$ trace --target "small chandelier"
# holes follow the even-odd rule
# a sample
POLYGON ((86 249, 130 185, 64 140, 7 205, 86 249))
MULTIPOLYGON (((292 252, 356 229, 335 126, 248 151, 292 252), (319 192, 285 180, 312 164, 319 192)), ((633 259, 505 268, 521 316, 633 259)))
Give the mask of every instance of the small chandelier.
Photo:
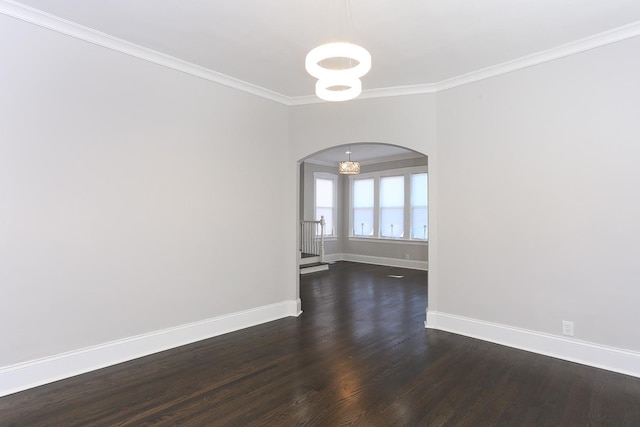
MULTIPOLYGON (((360 78, 367 74, 371 68, 371 56, 367 50, 357 45, 346 42, 334 42, 321 45, 313 49, 305 57, 305 68, 310 75, 318 79, 315 86, 317 97, 327 101, 345 101, 358 97, 362 90, 362 84, 360 78)), ((352 20, 350 0, 344 0, 344 24, 346 30, 352 20)))
POLYGON ((350 147, 346 154, 348 154, 348 161, 342 161, 338 163, 338 168, 339 174, 350 175, 355 175, 360 173, 360 163, 355 161, 351 161, 350 156, 351 152, 350 147))

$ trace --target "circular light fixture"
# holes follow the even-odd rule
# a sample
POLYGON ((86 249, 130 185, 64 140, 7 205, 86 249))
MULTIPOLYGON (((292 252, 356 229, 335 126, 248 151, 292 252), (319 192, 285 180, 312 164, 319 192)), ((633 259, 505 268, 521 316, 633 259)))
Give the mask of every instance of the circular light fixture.
POLYGON ((362 88, 361 81, 357 78, 343 79, 335 78, 327 79, 319 79, 316 83, 316 93, 319 98, 328 101, 343 101, 355 98, 361 93, 362 88), (330 89, 333 88, 337 88, 341 87, 344 89, 330 89))
POLYGON ((371 56, 367 50, 359 46, 350 43, 338 42, 321 45, 311 50, 307 55, 305 61, 305 68, 309 74, 319 79, 335 77, 352 78, 359 78, 367 74, 371 68, 371 56), (324 67, 320 65, 321 62, 332 58, 347 58, 358 62, 358 64, 352 67, 344 69, 333 69, 324 67))
POLYGON ((311 50, 307 55, 305 61, 305 67, 308 73, 319 80, 316 84, 316 95, 322 99, 330 101, 343 101, 355 98, 361 93, 361 84, 360 77, 364 76, 371 68, 371 56, 367 50, 352 43, 336 42, 322 45, 311 50), (333 58, 345 58, 358 63, 350 68, 338 69, 327 68, 320 65, 321 62, 333 58), (343 87, 346 89, 329 89, 329 88, 343 87))

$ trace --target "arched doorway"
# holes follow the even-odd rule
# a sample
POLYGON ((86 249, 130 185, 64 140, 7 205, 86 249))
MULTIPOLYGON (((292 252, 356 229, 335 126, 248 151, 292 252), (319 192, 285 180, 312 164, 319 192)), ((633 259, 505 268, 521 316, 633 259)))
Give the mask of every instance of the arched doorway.
MULTIPOLYGON (((354 143, 339 145, 316 152, 298 161, 298 190, 297 201, 299 221, 319 220, 321 215, 327 219, 324 240, 324 261, 328 263, 339 261, 350 261, 406 268, 428 270, 429 255, 428 198, 428 159, 426 155, 404 147, 382 143, 354 143), (360 162, 360 173, 356 175, 343 175, 338 172, 338 162, 349 159, 349 150, 351 160, 360 162)), ((300 296, 300 283, 297 275, 297 291, 300 296)), ((297 238, 301 241, 303 237, 300 229, 297 238)))

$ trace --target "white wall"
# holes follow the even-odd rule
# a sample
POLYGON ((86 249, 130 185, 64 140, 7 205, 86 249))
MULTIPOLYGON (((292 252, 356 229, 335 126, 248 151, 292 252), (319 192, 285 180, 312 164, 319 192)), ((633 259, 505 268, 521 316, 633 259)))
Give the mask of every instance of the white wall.
POLYGON ((280 233, 294 221, 282 213, 284 203, 289 203, 294 190, 282 184, 291 179, 287 172, 289 125, 287 107, 20 21, 0 14, 0 265, 0 367, 295 298, 295 254, 288 255, 280 233), (242 262, 258 220, 262 240, 275 248, 242 262))
POLYGON ((575 339, 631 350, 640 350, 639 308, 640 296, 640 265, 637 248, 640 237, 640 127, 639 123, 640 99, 640 38, 631 39, 519 71, 438 93, 438 146, 439 242, 438 311, 560 336, 562 319, 575 321, 575 339))
MULTIPOLYGON (((398 97, 367 99, 358 99, 343 103, 325 103, 296 106, 291 108, 291 150, 293 158, 297 160, 327 148, 357 142, 375 142, 401 146, 428 155, 427 151, 435 151, 436 124, 435 119, 436 106, 434 94, 424 94, 398 97)), ((431 173, 432 161, 429 157, 429 166, 431 173)))

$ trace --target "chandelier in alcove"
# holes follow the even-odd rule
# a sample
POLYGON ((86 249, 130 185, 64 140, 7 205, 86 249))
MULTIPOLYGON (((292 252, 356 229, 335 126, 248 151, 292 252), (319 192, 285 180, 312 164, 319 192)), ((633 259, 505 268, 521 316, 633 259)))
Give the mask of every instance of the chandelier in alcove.
POLYGON ((352 161, 350 157, 351 153, 350 146, 346 153, 348 156, 348 161, 342 161, 338 163, 338 170, 339 174, 348 175, 355 175, 360 173, 360 162, 352 161))

